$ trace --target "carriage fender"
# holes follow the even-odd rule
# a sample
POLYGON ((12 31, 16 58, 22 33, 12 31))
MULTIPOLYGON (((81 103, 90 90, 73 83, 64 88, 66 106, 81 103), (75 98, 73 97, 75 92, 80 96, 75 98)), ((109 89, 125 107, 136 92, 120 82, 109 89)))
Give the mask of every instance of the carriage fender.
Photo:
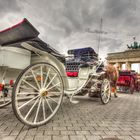
POLYGON ((31 64, 33 64, 39 62, 46 62, 54 66, 60 73, 60 74, 62 77, 63 82, 64 86, 64 90, 68 89, 69 88, 68 79, 67 78, 64 64, 61 62, 54 56, 46 52, 46 53, 39 56, 38 56, 34 54, 32 55, 31 60, 31 64))

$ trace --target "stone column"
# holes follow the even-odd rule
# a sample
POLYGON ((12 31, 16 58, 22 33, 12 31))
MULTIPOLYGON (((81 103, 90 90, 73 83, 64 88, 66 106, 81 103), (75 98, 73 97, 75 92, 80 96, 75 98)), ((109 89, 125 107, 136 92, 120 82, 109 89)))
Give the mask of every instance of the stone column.
POLYGON ((122 70, 122 63, 117 62, 115 65, 119 67, 119 70, 122 70))
POLYGON ((120 69, 118 70, 122 70, 122 65, 124 64, 120 63, 120 69))
POLYGON ((131 70, 131 63, 130 62, 126 62, 125 65, 125 69, 127 70, 131 70))

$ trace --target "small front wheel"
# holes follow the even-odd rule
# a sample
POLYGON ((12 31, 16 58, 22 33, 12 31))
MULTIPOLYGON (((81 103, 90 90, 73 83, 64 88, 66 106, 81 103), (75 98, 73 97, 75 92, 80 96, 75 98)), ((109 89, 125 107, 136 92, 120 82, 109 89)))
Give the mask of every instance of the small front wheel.
POLYGON ((50 64, 43 62, 31 65, 24 70, 19 76, 17 80, 13 89, 12 100, 12 104, 14 112, 17 118, 23 123, 27 125, 32 127, 36 127, 44 124, 51 120, 58 110, 62 101, 64 91, 63 86, 63 81, 61 76, 59 72, 55 67, 50 64))
POLYGON ((101 86, 101 91, 100 95, 101 101, 103 104, 107 104, 109 101, 111 97, 110 83, 110 81, 109 80, 105 78, 106 79, 103 79, 101 86))

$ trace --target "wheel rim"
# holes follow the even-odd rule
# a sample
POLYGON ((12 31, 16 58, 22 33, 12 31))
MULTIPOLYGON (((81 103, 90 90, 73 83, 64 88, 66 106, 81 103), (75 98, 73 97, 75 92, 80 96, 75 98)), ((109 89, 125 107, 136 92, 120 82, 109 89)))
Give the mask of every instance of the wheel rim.
POLYGON ((15 92, 15 104, 16 110, 21 120, 27 124, 30 125, 34 126, 43 124, 50 120, 56 113, 60 106, 62 100, 63 94, 63 84, 62 79, 58 71, 52 66, 48 64, 36 64, 28 69, 22 76, 19 81, 15 92))
POLYGON ((101 90, 101 98, 102 102, 106 104, 106 102, 107 104, 110 98, 110 83, 108 79, 104 79, 102 83, 101 90))
POLYGON ((12 96, 11 92, 9 92, 5 93, 4 91, 0 91, 0 107, 3 107, 11 103, 11 94, 12 96))

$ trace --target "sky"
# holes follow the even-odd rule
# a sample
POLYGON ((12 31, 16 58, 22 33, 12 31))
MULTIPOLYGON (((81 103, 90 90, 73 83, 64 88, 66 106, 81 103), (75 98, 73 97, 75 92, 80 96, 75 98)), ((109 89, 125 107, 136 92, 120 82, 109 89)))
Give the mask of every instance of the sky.
POLYGON ((0 30, 4 29, 17 23, 24 18, 26 18, 38 29, 40 33, 39 37, 43 40, 49 44, 61 53, 66 54, 67 50, 77 48, 90 47, 94 48, 98 54, 98 47, 99 37, 101 18, 103 19, 102 25, 102 29, 101 40, 99 50, 99 54, 101 58, 105 58, 108 53, 114 52, 123 51, 127 49, 126 45, 131 43, 133 36, 136 36, 136 40, 140 41, 140 33, 139 35, 140 27, 140 0, 0 0, 0 18, 1 16, 0 25, 0 30))

